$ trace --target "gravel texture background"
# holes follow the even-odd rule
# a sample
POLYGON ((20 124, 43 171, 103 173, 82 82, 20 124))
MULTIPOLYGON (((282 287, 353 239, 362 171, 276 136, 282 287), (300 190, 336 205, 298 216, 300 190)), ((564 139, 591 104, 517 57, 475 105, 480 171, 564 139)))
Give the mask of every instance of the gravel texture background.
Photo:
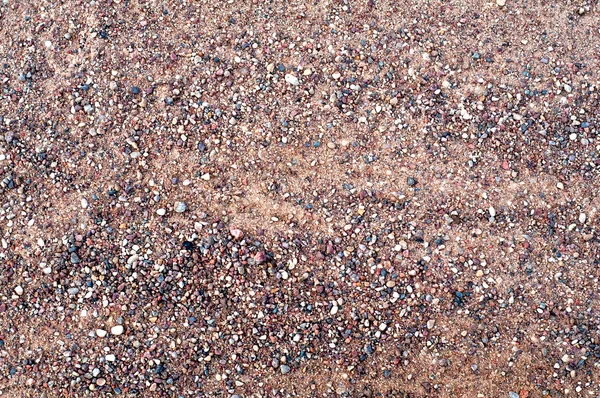
POLYGON ((157 396, 182 397, 553 397, 600 397, 599 187, 600 23, 597 1, 292 1, 78 0, 48 1, 0 0, 0 396, 13 397, 157 396))

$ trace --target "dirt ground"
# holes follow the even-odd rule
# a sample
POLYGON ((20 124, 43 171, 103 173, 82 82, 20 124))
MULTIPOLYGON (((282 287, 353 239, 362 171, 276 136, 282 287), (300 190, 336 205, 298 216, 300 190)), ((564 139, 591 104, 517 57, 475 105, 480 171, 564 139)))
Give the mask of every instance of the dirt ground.
POLYGON ((600 397, 600 240, 599 233, 600 117, 600 16, 597 1, 302 1, 70 0, 56 1, 0 0, 0 397, 154 396, 177 397, 600 397))

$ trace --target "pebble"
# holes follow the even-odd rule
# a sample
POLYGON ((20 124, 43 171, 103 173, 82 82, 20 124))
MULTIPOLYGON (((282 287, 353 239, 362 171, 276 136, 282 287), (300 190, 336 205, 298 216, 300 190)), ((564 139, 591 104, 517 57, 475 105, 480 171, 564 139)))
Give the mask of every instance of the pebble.
POLYGON ((77 294, 79 292, 79 288, 73 287, 74 288, 70 288, 67 290, 68 294, 73 296, 77 294))
POLYGON ((238 240, 242 238, 243 237, 243 233, 240 229, 232 227, 230 227, 230 232, 233 237, 238 240))
POLYGON ((506 2, 506 0, 496 0, 496 4, 500 7, 501 7, 505 6, 506 2))
POLYGON ((489 207, 489 210, 488 208, 489 213, 492 218, 496 216, 496 211, 494 207, 489 207))
POLYGON ((76 252, 72 252, 70 255, 70 259, 73 264, 78 264, 80 261, 80 259, 76 252))
POLYGON ((107 354, 105 357, 105 360, 109 362, 114 362, 116 359, 115 355, 111 354, 107 354))
MULTIPOLYGON (((156 211, 156 213, 160 216, 164 216, 166 213, 166 209, 162 208, 161 208, 156 211)), ((185 212, 185 209, 184 210, 185 212)))
POLYGON ((139 256, 138 254, 134 254, 129 257, 128 256, 127 263, 129 265, 131 265, 138 262, 139 258, 139 256))
POLYGON ((88 201, 84 198, 82 198, 81 201, 81 206, 83 209, 87 209, 88 207, 88 201))
POLYGON ((117 336, 123 334, 124 330, 124 327, 121 325, 116 325, 112 327, 110 331, 111 334, 117 336))
POLYGON ((96 333, 97 336, 102 338, 106 336, 107 335, 107 331, 106 331, 102 329, 96 329, 95 333, 96 333))
POLYGON ((285 81, 290 84, 296 86, 300 85, 299 84, 299 81, 297 77, 291 74, 286 74, 285 77, 285 81))
POLYGON ((290 367, 288 365, 282 364, 280 367, 281 374, 285 374, 284 375, 290 372, 290 367))
POLYGON ((183 202, 175 202, 174 207, 174 211, 177 213, 182 213, 186 211, 187 207, 187 205, 183 202))
POLYGON ((579 222, 583 224, 584 222, 585 224, 586 218, 587 218, 585 213, 580 213, 579 218, 579 222))
POLYGON ((19 285, 17 286, 16 286, 14 290, 16 294, 20 296, 21 295, 22 295, 24 291, 23 288, 19 285))
POLYGON ((435 320, 431 319, 427 321, 427 329, 433 329, 435 325, 435 320))

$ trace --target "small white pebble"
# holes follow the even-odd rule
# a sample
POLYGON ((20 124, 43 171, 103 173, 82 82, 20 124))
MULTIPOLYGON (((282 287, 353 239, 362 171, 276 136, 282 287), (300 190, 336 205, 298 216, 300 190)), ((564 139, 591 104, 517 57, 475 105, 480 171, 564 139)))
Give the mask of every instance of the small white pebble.
POLYGON ((559 182, 558 182, 556 186, 557 186, 558 189, 563 190, 564 188, 564 187, 563 183, 559 182))
POLYGON ((113 326, 110 331, 112 335, 118 335, 116 336, 123 334, 124 330, 123 326, 121 325, 115 325, 117 326, 113 326))
POLYGON ((487 210, 489 210, 489 213, 491 217, 495 217, 496 213, 496 209, 495 211, 494 207, 491 207, 487 210))
POLYGON ((84 210, 85 209, 88 207, 88 201, 84 198, 82 198, 81 201, 81 206, 84 210))
POLYGON ((586 218, 587 218, 585 213, 580 213, 579 218, 579 222, 583 224, 584 222, 585 224, 586 218))
POLYGON ((114 362, 116 359, 115 355, 111 354, 109 354, 105 356, 106 361, 110 362, 114 362))
POLYGON ((107 331, 106 331, 102 329, 98 329, 95 331, 97 336, 102 338, 106 336, 107 335, 107 331))
POLYGON ((295 86, 299 85, 299 81, 297 77, 293 75, 289 74, 286 74, 285 77, 285 81, 290 84, 295 86))
POLYGON ((185 203, 183 202, 175 202, 174 209, 174 211, 178 213, 182 213, 186 211, 187 207, 185 203))
POLYGON ((163 208, 161 208, 156 211, 156 213, 160 216, 164 216, 166 214, 166 210, 163 208))
POLYGON ((16 294, 20 296, 21 295, 22 295, 24 291, 23 288, 19 285, 17 286, 16 286, 14 290, 16 294))

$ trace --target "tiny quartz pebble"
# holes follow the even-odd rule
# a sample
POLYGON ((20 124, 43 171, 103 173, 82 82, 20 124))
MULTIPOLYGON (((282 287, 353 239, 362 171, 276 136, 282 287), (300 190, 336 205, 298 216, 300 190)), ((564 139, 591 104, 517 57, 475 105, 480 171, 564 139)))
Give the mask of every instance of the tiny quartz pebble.
POLYGON ((106 336, 107 334, 107 332, 105 330, 101 329, 97 329, 96 331, 96 335, 101 338, 106 336))
POLYGON ((164 216, 166 214, 166 210, 163 208, 161 208, 156 211, 156 213, 160 216, 164 216))
POLYGON ((185 203, 183 202, 175 202, 174 209, 175 212, 178 213, 182 213, 186 211, 187 207, 185 203))
POLYGON ((124 330, 124 327, 121 325, 116 325, 111 328, 110 333, 117 336, 123 334, 124 330))
POLYGON ((292 85, 296 86, 299 85, 299 81, 297 77, 291 74, 286 74, 285 77, 285 81, 292 85))

